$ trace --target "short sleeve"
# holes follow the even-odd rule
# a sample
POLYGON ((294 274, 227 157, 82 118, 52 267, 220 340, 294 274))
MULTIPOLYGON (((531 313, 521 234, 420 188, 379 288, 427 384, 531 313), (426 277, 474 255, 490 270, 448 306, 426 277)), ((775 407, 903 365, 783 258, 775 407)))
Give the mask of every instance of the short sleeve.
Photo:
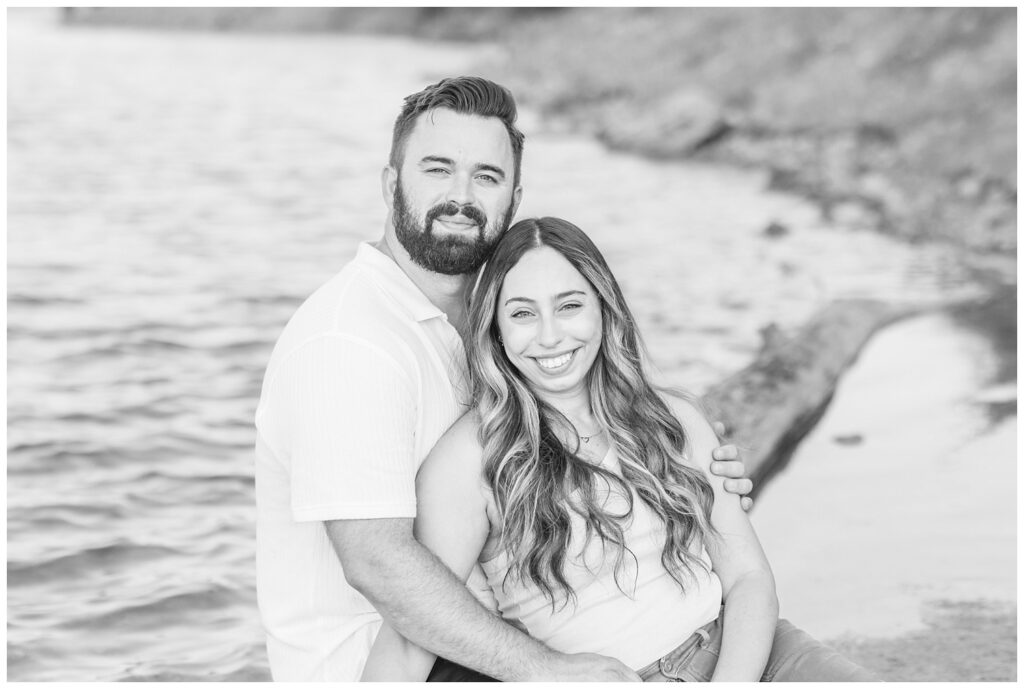
POLYGON ((337 519, 412 518, 416 512, 415 481, 415 440, 417 421, 416 395, 412 372, 403 369, 393 357, 365 341, 341 336, 323 336, 306 343, 289 355, 275 381, 275 410, 282 422, 284 450, 290 458, 292 518, 297 521, 324 521, 337 519))

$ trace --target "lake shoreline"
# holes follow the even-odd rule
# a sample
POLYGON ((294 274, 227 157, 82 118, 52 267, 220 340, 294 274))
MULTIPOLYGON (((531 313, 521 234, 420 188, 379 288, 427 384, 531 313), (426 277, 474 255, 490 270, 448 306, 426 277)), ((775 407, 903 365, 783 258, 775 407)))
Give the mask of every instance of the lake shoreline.
POLYGON ((817 204, 823 219, 856 229, 872 229, 911 242, 944 242, 966 249, 968 264, 1001 264, 996 276, 982 266, 978 275, 990 284, 1006 283, 1016 255, 1015 33, 1012 8, 981 10, 745 10, 670 8, 206 8, 69 10, 64 21, 77 25, 124 26, 239 32, 307 31, 395 34, 427 39, 495 42, 504 54, 479 66, 481 73, 509 86, 523 104, 537 109, 551 128, 594 136, 613 149, 661 159, 687 159, 769 170, 771 188, 797 193, 817 204), (564 36, 573 35, 575 56, 565 52, 564 36))
MULTIPOLYGON (((154 437, 161 441, 161 430, 167 426, 167 415, 173 423, 185 422, 187 428, 189 423, 198 429, 195 444, 185 444, 183 451, 176 449, 175 439, 168 440, 165 445, 152 448, 141 444, 137 453, 144 458, 152 452, 154 457, 164 457, 170 446, 172 455, 179 452, 188 458, 209 440, 210 437, 219 438, 224 447, 234 447, 234 451, 237 451, 237 456, 232 454, 229 461, 238 463, 239 468, 231 470, 236 474, 240 488, 237 491, 225 492, 215 502, 201 496, 191 496, 186 492, 171 492, 184 490, 184 482, 179 483, 180 476, 162 476, 156 468, 143 486, 130 488, 133 496, 138 490, 144 499, 148 494, 166 493, 173 497, 175 503, 183 503, 187 506, 192 501, 199 507, 193 506, 194 513, 189 515, 189 521, 195 521, 195 515, 203 516, 208 513, 195 511, 206 509, 204 506, 209 507, 211 518, 213 514, 223 515, 224 503, 237 509, 240 517, 228 520, 228 524, 242 534, 237 537, 243 545, 238 544, 231 546, 238 549, 241 548, 241 555, 236 556, 237 561, 243 562, 245 564, 245 545, 248 544, 248 528, 250 523, 248 510, 249 484, 246 472, 249 466, 248 435, 242 443, 218 427, 206 428, 191 416, 203 409, 195 403, 198 398, 207 404, 211 390, 209 389, 209 381, 228 377, 232 382, 236 377, 240 379, 239 387, 250 397, 254 395, 253 381, 257 381, 262 370, 262 360, 259 359, 265 355, 261 349, 262 346, 268 349, 270 343, 263 342, 255 337, 252 342, 237 342, 238 349, 226 349, 198 359, 191 348, 195 347, 195 351, 205 352, 208 347, 216 347, 220 337, 227 337, 227 342, 232 342, 227 335, 219 333, 219 331, 211 329, 213 335, 218 336, 212 342, 198 337, 195 345, 184 335, 182 340, 186 344, 173 347, 170 354, 161 349, 159 340, 143 331, 136 336, 136 341, 126 354, 118 354, 118 360, 124 360, 124 356, 135 357, 126 359, 138 363, 137 370, 142 371, 141 364, 146 364, 152 371, 160 371, 158 363, 174 364, 177 368, 173 374, 167 374, 167 380, 176 380, 177 376, 174 374, 179 374, 183 369, 178 365, 187 351, 189 358, 185 359, 190 366, 199 360, 201 363, 211 363, 223 355, 223 351, 237 352, 233 356, 242 356, 242 369, 239 364, 226 374, 219 370, 202 371, 203 375, 186 378, 184 383, 197 386, 198 389, 187 388, 180 391, 167 393, 168 396, 152 402, 154 414, 163 415, 154 420, 156 431, 154 437), (182 395, 179 407, 178 397, 173 395, 182 395), (252 380, 245 379, 248 371, 252 380), (170 483, 170 487, 165 486, 165 483, 170 483)), ((903 648, 906 654, 893 658, 899 668, 908 668, 908 672, 922 672, 922 677, 913 677, 908 679, 923 679, 925 674, 943 675, 940 679, 948 679, 957 677, 956 673, 961 672, 964 664, 976 665, 981 670, 978 671, 980 676, 971 679, 990 679, 988 674, 991 668, 1005 668, 1008 658, 1016 658, 1014 647, 1008 649, 1006 643, 1009 637, 1016 641, 1016 627, 1009 607, 1000 607, 998 612, 983 618, 964 609, 955 610, 940 619, 925 632, 912 632, 893 640, 870 635, 858 640, 837 639, 835 643, 846 644, 847 642, 854 646, 841 646, 841 648, 850 648, 849 653, 856 658, 858 652, 881 662, 883 659, 892 657, 887 655, 889 644, 893 644, 893 648, 903 648), (956 636, 957 629, 967 629, 970 634, 967 637, 956 636), (1000 655, 995 660, 989 653, 994 646, 1000 655), (964 659, 971 657, 982 658, 974 663, 964 659)), ((549 78, 550 80, 532 84, 528 73, 508 79, 518 79, 521 86, 514 85, 512 81, 507 81, 518 96, 525 89, 526 92, 521 95, 524 105, 537 106, 545 119, 551 118, 554 123, 574 132, 589 132, 611 146, 622 146, 621 149, 634 150, 635 153, 654 158, 649 149, 645 153, 646 129, 624 129, 616 134, 602 133, 596 129, 599 125, 603 127, 606 122, 613 122, 615 114, 620 112, 624 102, 629 103, 632 113, 641 110, 641 106, 661 102, 641 89, 616 91, 616 89, 625 88, 613 81, 601 82, 597 76, 580 84, 571 84, 572 79, 568 76, 575 73, 559 73, 549 78), (570 102, 568 111, 553 98, 558 95, 560 88, 570 102), (586 103, 595 103, 593 111, 586 103), (581 117, 579 122, 573 120, 574 117, 581 117), (613 139, 621 139, 617 143, 613 139)), ((284 212, 281 216, 273 214, 281 210, 273 203, 287 205, 295 200, 306 200, 306 203, 314 204, 307 195, 315 191, 313 199, 328 198, 337 193, 333 179, 331 188, 317 188, 315 180, 327 179, 337 171, 332 167, 310 169, 307 161, 302 161, 302 166, 293 176, 268 179, 267 183, 253 188, 251 196, 239 195, 238 187, 218 187, 218 193, 205 197, 201 193, 197 193, 195 189, 191 192, 184 192, 173 200, 176 203, 183 199, 209 199, 210 206, 200 204, 200 207, 192 209, 189 212, 194 214, 182 217, 201 219, 202 222, 196 222, 196 226, 204 226, 210 218, 219 218, 221 221, 235 219, 239 221, 238 234, 247 236, 247 249, 251 249, 253 226, 248 221, 242 222, 246 211, 251 211, 255 199, 257 212, 262 214, 259 218, 282 217, 282 224, 291 223, 291 227, 299 226, 302 238, 309 238, 308 243, 320 243, 325 236, 330 236, 332 242, 336 239, 337 227, 313 227, 313 222, 298 220, 284 212), (246 199, 244 210, 236 210, 237 215, 226 216, 218 215, 222 199, 246 199), (231 189, 231 193, 223 193, 225 188, 231 189)), ((973 327, 986 332, 992 332, 1001 345, 1000 351, 1002 352, 1001 371, 1007 381, 1013 381, 1014 390, 1012 400, 1008 394, 996 400, 996 405, 1001 405, 1003 413, 1011 412, 1016 416, 1016 287, 1006 288, 997 306, 990 309, 974 309, 974 308, 963 309, 962 318, 973 322, 973 327)), ((214 285, 223 278, 224 268, 237 268, 238 283, 244 286, 251 284, 247 282, 250 279, 254 268, 258 271, 262 263, 262 257, 267 255, 277 256, 275 252, 280 246, 278 240, 268 240, 269 233, 259 233, 255 237, 257 243, 249 259, 236 243, 232 234, 229 239, 227 235, 216 244, 209 234, 203 234, 203 241, 216 247, 223 247, 226 254, 229 251, 242 257, 235 261, 227 264, 222 261, 216 263, 216 270, 209 277, 209 282, 206 285, 214 285), (261 239, 264 244, 258 244, 261 239)), ((238 629, 228 629, 224 624, 224 616, 230 617, 231 614, 239 614, 240 618, 246 620, 246 624, 253 621, 248 616, 243 617, 242 613, 236 613, 231 606, 228 606, 223 610, 211 609, 208 614, 220 616, 212 622, 198 616, 207 612, 199 612, 196 610, 181 609, 182 621, 179 628, 169 627, 168 622, 176 618, 168 613, 158 617, 163 634, 167 635, 170 629, 170 636, 174 636, 179 629, 193 630, 204 629, 213 631, 213 642, 229 643, 225 641, 228 637, 232 644, 245 634, 240 635, 238 629), (223 634, 225 640, 218 638, 218 634, 223 634)), ((762 167, 759 156, 767 156, 766 152, 770 147, 768 143, 761 142, 761 153, 757 155, 751 154, 749 159, 741 159, 738 155, 733 156, 728 147, 730 141, 742 141, 742 135, 737 132, 745 131, 738 120, 732 124, 731 133, 727 134, 723 131, 720 138, 708 140, 694 148, 694 152, 688 154, 673 154, 673 159, 698 161, 730 160, 736 166, 750 165, 752 167, 762 167)), ((264 304, 265 295, 262 288, 259 290, 253 288, 251 293, 241 294, 239 298, 231 304, 247 304, 246 311, 228 310, 226 313, 229 324, 237 324, 239 326, 239 333, 246 333, 245 329, 251 328, 253 326, 253 314, 262 314, 263 320, 256 323, 262 333, 269 333, 273 328, 279 328, 279 316, 264 306, 259 306, 258 308, 251 306, 264 304)), ((1016 281, 1015 271, 1007 273, 1006 266, 1008 262, 1013 266, 1017 265, 1013 251, 1003 249, 990 251, 978 249, 980 282, 989 271, 992 285, 1006 285, 1016 281), (993 266, 985 267, 989 260, 993 266)), ((232 568, 233 563, 224 562, 225 555, 204 559, 202 567, 196 567, 197 572, 216 572, 216 576, 225 580, 241 579, 241 599, 245 605, 236 603, 245 613, 252 607, 249 603, 251 587, 249 587, 249 579, 244 575, 239 579, 239 574, 232 568)), ((20 333, 14 344, 25 348, 26 332, 35 332, 25 326, 36 321, 27 319, 31 314, 36 319, 40 314, 52 313, 54 308, 62 308, 60 304, 73 304, 72 296, 75 300, 79 295, 61 296, 60 293, 55 293, 58 298, 55 306, 42 306, 40 312, 27 309, 24 302, 13 312, 14 324, 23 328, 13 332, 20 333)), ((25 656, 45 659, 46 657, 63 657, 62 663, 74 669, 73 657, 59 646, 62 637, 57 637, 57 645, 49 645, 54 643, 41 640, 42 646, 34 639, 24 645, 25 651, 19 651, 16 643, 10 646, 12 655, 18 652, 24 652, 25 656)), ((770 249, 784 247, 786 242, 795 243, 800 239, 801 228, 796 226, 786 241, 786 221, 781 222, 774 230, 776 234, 765 231, 761 240, 754 233, 750 233, 750 240, 745 238, 735 240, 737 246, 748 246, 756 244, 760 241, 770 249), (777 242, 776 239, 782 238, 782 242, 777 242)), ((138 672, 140 677, 147 677, 145 673, 168 660, 167 648, 147 648, 144 645, 132 651, 142 658, 136 670, 130 670, 125 672, 138 672)), ((836 224, 858 227, 858 204, 844 206, 842 204, 834 204, 833 213, 836 224)), ((71 185, 71 188, 60 189, 61 193, 53 196, 67 202, 68 193, 78 191, 73 200, 81 200, 84 209, 95 203, 97 197, 95 190, 86 187, 71 185)), ((263 662, 259 634, 250 635, 260 643, 251 647, 243 652, 237 650, 232 651, 231 662, 263 662)), ((544 27, 543 31, 548 32, 542 36, 539 36, 538 47, 550 46, 560 21, 574 21, 572 16, 549 15, 552 26, 544 27)), ((987 193, 1001 193, 997 184, 993 191, 987 189, 984 174, 978 180, 969 176, 963 181, 967 191, 977 192, 977 196, 984 197, 987 193)), ((240 675, 232 675, 224 672, 224 661, 210 662, 211 669, 208 674, 196 674, 193 679, 210 679, 218 672, 234 679, 256 679, 244 673, 240 675)), ((68 372, 58 370, 48 374, 50 380, 66 380, 68 388, 79 379, 74 376, 85 376, 78 368, 69 367, 68 372), (69 371, 72 375, 69 379, 69 371)), ((223 103, 211 94, 209 100, 203 102, 203 107, 197 107, 197 121, 209 122, 209 114, 217 111, 218 103, 223 103)), ((652 124, 650 130, 659 136, 667 135, 674 130, 681 138, 683 130, 676 130, 671 120, 650 120, 652 124)), ((174 249, 178 245, 164 245, 160 254, 151 262, 156 265, 160 261, 171 267, 179 264, 188 265, 197 260, 193 254, 176 262, 167 261, 166 249, 174 249)), ((141 119, 128 119, 120 124, 119 130, 139 131, 139 139, 137 140, 142 148, 151 136, 151 132, 139 127, 137 130, 132 129, 133 123, 143 121, 141 119)), ((174 589, 174 586, 183 586, 187 582, 176 582, 175 577, 180 571, 188 571, 187 567, 178 567, 165 573, 156 567, 155 572, 160 572, 163 578, 162 583, 174 589)), ((53 280, 42 284, 45 289, 37 290, 45 295, 57 291, 50 287, 74 283, 70 281, 68 272, 54 276, 53 280)), ((95 432, 96 437, 105 438, 108 429, 124 422, 124 412, 117 412, 116 421, 112 421, 111 426, 87 425, 85 431, 95 432)), ((230 420, 240 416, 232 406, 237 401, 221 400, 222 404, 225 404, 222 411, 215 407, 215 417, 230 420)), ((848 135, 834 132, 807 133, 811 140, 821 140, 821 141, 845 141, 844 136, 848 135)), ((46 599, 35 593, 30 596, 23 595, 14 601, 20 606, 9 604, 9 610, 24 611, 26 609, 27 601, 40 601, 46 599)), ((773 174, 775 188, 798 190, 799 181, 787 180, 784 175, 773 174)), ((278 157, 287 160, 290 155, 294 155, 295 145, 292 139, 281 141, 278 157)), ((110 648, 104 648, 100 642, 106 629, 94 629, 96 656, 101 648, 104 655, 111 655, 110 648)), ((506 83, 501 69, 510 69, 497 62, 485 68, 493 72, 487 74, 506 83)), ((698 98, 689 99, 681 97, 675 102, 680 108, 689 102, 693 113, 698 113, 701 105, 698 98)), ((866 130, 865 145, 876 146, 871 140, 881 139, 885 143, 885 132, 866 130)), ((231 543, 224 540, 224 521, 222 516, 218 516, 214 534, 219 543, 231 543)), ((334 217, 331 213, 339 208, 315 207, 309 212, 309 216, 334 217)), ((722 316, 730 325, 743 320, 743 310, 726 313, 723 311, 722 316)), ((680 311, 681 309, 676 308, 676 302, 666 302, 656 301, 658 313, 680 311)), ((36 112, 58 114, 72 112, 72 107, 39 107, 36 112)), ((207 150, 212 150, 216 145, 223 145, 221 138, 213 138, 205 148, 197 148, 197 159, 202 159, 207 150)), ((144 389, 156 393, 162 390, 161 386, 164 385, 157 376, 153 376, 153 380, 145 383, 148 387, 144 389)), ((73 459, 80 459, 76 453, 82 450, 77 445, 58 446, 61 451, 65 451, 73 459)), ((228 24, 219 27, 208 27, 214 31, 251 31, 243 26, 233 27, 228 24)), ((96 138, 90 131, 76 136, 72 140, 76 142, 90 142, 96 138)), ((726 295, 728 303, 738 303, 741 307, 745 297, 742 293, 726 295)), ((32 283, 15 283, 16 290, 13 290, 16 293, 20 290, 23 294, 31 296, 30 288, 32 283)), ((74 400, 76 406, 80 403, 78 398, 73 397, 71 392, 59 392, 59 394, 67 394, 67 398, 59 397, 58 399, 65 400, 65 404, 71 407, 74 400)), ((722 195, 725 205, 736 200, 736 187, 730 186, 728 196, 722 195)), ((30 447, 19 452, 20 461, 29 465, 27 458, 33 449, 23 442, 22 447, 30 447)), ((202 174, 190 174, 177 182, 193 183, 195 181, 205 179, 202 174)), ((119 92, 124 93, 126 98, 130 98, 132 101, 139 99, 137 89, 122 89, 119 92)), ((307 263, 302 263, 300 269, 285 271, 286 274, 303 275, 309 272, 307 263)), ((223 476, 222 459, 215 469, 212 465, 207 469, 212 476, 223 476)), ((300 123, 294 125, 294 135, 301 137, 309 130, 307 125, 300 126, 300 123)), ((198 537, 188 536, 188 547, 183 550, 190 552, 196 543, 203 543, 198 537)), ((292 292, 288 292, 285 288, 277 288, 285 293, 275 298, 285 302, 292 298, 292 292)), ((79 98, 71 102, 81 105, 84 103, 102 102, 102 98, 85 99, 79 98)), ((197 287, 197 305, 206 303, 210 298, 209 294, 200 294, 197 287)), ((952 239, 944 239, 939 235, 926 241, 961 242, 954 235, 952 239)), ((92 178, 84 174, 67 174, 69 181, 92 178)), ((843 163, 837 163, 836 179, 842 182, 845 179, 842 172, 843 163)), ((110 180, 107 188, 122 188, 123 180, 110 180)), ((153 305, 148 306, 146 314, 148 318, 152 312, 159 315, 162 311, 153 305)), ((14 349, 16 355, 23 356, 23 365, 19 369, 24 372, 32 370, 32 368, 24 365, 25 355, 14 349)), ((23 391, 30 385, 31 381, 27 382, 24 373, 22 378, 22 387, 12 389, 23 391)), ((651 284, 657 284, 657 279, 648 277, 651 273, 646 271, 640 273, 651 284)), ((110 494, 111 483, 102 486, 102 493, 97 492, 99 496, 110 494)), ((15 123, 33 122, 31 117, 12 118, 15 123)), ((535 58, 542 67, 546 59, 542 50, 535 58)), ((93 79, 83 79, 83 83, 105 85, 103 80, 93 80, 93 79)), ((250 170, 249 166, 238 171, 234 179, 245 179, 244 170, 250 170)), ((578 183, 573 186, 584 191, 592 188, 587 183, 578 183)), ((256 21, 262 8, 252 8, 250 15, 256 21)), ((53 140, 53 132, 45 132, 41 140, 45 142, 53 140)), ((174 289, 180 289, 181 285, 190 285, 185 277, 180 277, 179 280, 184 282, 177 282, 174 289)), ((177 342, 177 333, 168 328, 168 336, 172 342, 177 342)), ((83 385, 96 385, 94 375, 92 378, 83 378, 83 385)), ((155 225, 152 229, 154 236, 163 236, 164 231, 155 225)), ((25 429, 26 419, 14 422, 13 427, 25 429)), ((187 652, 179 651, 178 649, 171 650, 180 654, 182 658, 196 651, 188 648, 187 652)), ((288 237, 289 246, 302 243, 295 236, 288 237)), ((678 347, 681 340, 670 340, 665 348, 678 347)), ((325 89, 307 89, 306 93, 325 94, 325 89)), ((863 659, 864 664, 873 669, 884 670, 873 663, 863 659)), ((238 82, 234 77, 221 83, 228 87, 238 82)), ((137 507, 143 517, 150 516, 147 510, 151 509, 143 505, 144 509, 137 507)), ((81 607, 73 597, 74 605, 67 606, 68 610, 78 610, 81 607)), ((283 118, 294 110, 291 106, 283 107, 283 118)), ((113 218, 132 218, 130 213, 111 215, 113 218)), ((962 246, 974 246, 978 240, 964 240, 962 246)), ((290 253, 275 259, 280 261, 292 261, 290 253)), ((122 333, 115 333, 110 336, 119 342, 125 335, 122 333)), ((373 189, 372 203, 379 203, 376 187, 373 189)), ((131 224, 123 224, 120 228, 127 236, 127 228, 135 229, 131 224)), ((323 131, 330 131, 333 123, 323 122, 323 131)), ((204 639, 205 650, 214 646, 210 639, 204 639)), ((140 523, 133 512, 132 520, 117 523, 140 523)), ((881 231, 889 231, 890 233, 895 233, 896 229, 887 229, 883 227, 872 227, 881 231)), ((289 289, 292 289, 296 295, 305 288, 292 287, 289 283, 289 289)), ((865 228, 871 220, 870 212, 865 216, 865 228)), ((117 649, 120 650, 125 645, 123 640, 117 641, 117 649)), ((116 165, 105 165, 104 170, 118 169, 116 165)), ((189 138, 177 144, 183 146, 194 140, 189 138)), ((788 144, 784 142, 772 144, 784 149, 788 144)), ((196 88, 190 87, 187 92, 194 97, 196 88)), ((608 188, 608 196, 603 199, 613 199, 611 193, 614 189, 608 188)), ((627 65, 624 74, 628 74, 635 69, 627 65)), ((134 304, 134 297, 125 297, 128 301, 124 303, 134 304)), ((273 131, 263 131, 263 135, 273 137, 273 131)), ((168 318, 176 318, 175 311, 169 311, 168 318)), ((121 386, 122 372, 117 373, 117 380, 121 386)), ((247 11, 236 7, 223 11, 247 11)), ((170 509, 167 505, 154 507, 153 510, 159 507, 160 510, 170 509)), ((195 668, 196 664, 182 665, 182 668, 195 668)), ((812 157, 806 160, 817 160, 813 151, 808 155, 812 157)), ((171 679, 160 675, 154 675, 154 679, 171 679)), ((16 529, 12 538, 15 542, 19 538, 16 529)), ((629 18, 637 19, 631 11, 626 13, 629 18)), ((171 127, 166 129, 172 135, 177 129, 171 127)), ((18 628, 18 632, 25 638, 24 628, 18 628)), ((15 273, 15 277, 24 277, 25 272, 15 273)), ((429 24, 415 31, 429 30, 429 24)), ((103 126, 109 125, 111 120, 103 119, 103 126)), ((764 221, 763 226, 767 230, 772 225, 764 221)), ((315 69, 317 62, 310 62, 310 68, 315 69)), ((172 27, 157 25, 155 28, 167 29, 172 27)), ((32 534, 32 540, 38 539, 38 532, 32 534)), ((302 203, 295 202, 294 206, 302 209, 302 203)), ((258 31, 273 31, 269 26, 258 31)), ((803 295, 803 288, 800 287, 794 289, 803 295)), ((690 188, 686 184, 677 185, 679 188, 690 188)), ((779 156, 786 156, 785 150, 780 150, 779 156)), ((81 484, 75 486, 76 490, 82 490, 83 486, 81 484)), ((16 518, 22 518, 22 512, 15 513, 16 518)), ((96 132, 104 131, 103 127, 97 126, 96 132)), ((637 189, 641 196, 647 189, 637 189)), ((147 413, 143 407, 136 414, 147 413)), ((76 264, 71 259, 68 260, 68 266, 76 264)), ((159 188, 170 188, 165 182, 159 188)), ((322 31, 323 29, 304 29, 309 31, 322 31)), ((822 144, 825 150, 830 148, 827 143, 822 144)), ((95 242, 92 246, 102 246, 101 242, 95 242)), ((230 553, 221 546, 221 553, 230 553)), ((124 313, 134 313, 129 307, 124 313)), ((832 458, 822 457, 822 463, 832 458)), ((24 476, 18 476, 17 480, 26 480, 24 476)), ((809 187, 811 193, 815 192, 813 185, 809 187)), ((84 312, 81 308, 75 307, 75 311, 84 312)), ((16 359, 12 368, 17 371, 16 359)), ((84 489, 90 489, 93 486, 86 484, 84 489)), ((154 83, 153 79, 140 83, 154 83)), ((793 618, 800 625, 800 617, 793 618)), ((162 303, 158 300, 155 306, 160 307, 162 303)), ((57 332, 57 326, 52 326, 52 331, 57 332)), ((87 59, 90 55, 88 53, 82 58, 88 61, 87 59)), ((180 54, 169 50, 167 54, 180 54)), ((137 262, 139 265, 145 264, 145 260, 137 262)), ((82 294, 89 294, 88 290, 82 290, 82 294)), ((40 149, 40 146, 32 146, 34 150, 40 149)), ((22 535, 23 543, 29 541, 22 535)), ((202 132, 197 132, 194 136, 201 136, 202 132)), ((798 169, 801 163, 793 163, 798 169)), ((172 653, 172 659, 180 657, 172 653)), ((76 160, 61 158, 60 161, 76 160)), ((649 256, 642 260, 650 262, 649 256)), ((204 664, 203 673, 208 673, 204 664)), ((178 679, 187 679, 185 674, 178 679)), ((174 207, 168 202, 167 208, 174 207)), ((190 321, 186 316, 181 320, 190 321)), ((629 23, 624 23, 624 31, 629 23)), ((324 60, 319 60, 319 64, 324 64, 324 60)), ((301 27, 296 27, 295 30, 301 31, 301 27)), ((369 207, 372 202, 368 201, 366 205, 369 207)), ((44 325, 51 321, 43 320, 44 325)), ((318 142, 317 146, 323 145, 323 142, 318 142)), ((102 499, 99 500, 100 505, 104 504, 102 499)), ((251 139, 244 144, 250 145, 251 139)), ((121 256, 118 261, 126 260, 121 256)), ((101 583, 106 581, 100 576, 101 583)), ((216 62, 210 62, 215 68, 216 62)), ((287 80, 281 84, 287 86, 287 80)), ((634 198, 646 198, 634 195, 634 198)), ((170 257, 175 257, 173 250, 170 257)), ((90 256, 83 251, 83 256, 90 256)), ((777 298, 777 291, 772 298, 777 298)), ((68 422, 61 422, 61 427, 68 422)), ((242 41, 234 41, 232 43, 241 43, 242 41)), ((110 83, 117 84, 116 79, 110 83)), ((584 204, 578 203, 580 209, 584 204)), ((91 646, 86 645, 87 652, 91 646)), ((1016 202, 1014 189, 1014 205, 1016 202)), ((107 265, 99 262, 99 266, 107 265)), ((821 637, 828 641, 829 637, 821 637)), ((202 526, 202 523, 197 522, 198 526, 202 526)), ((92 72, 91 75, 96 75, 97 72, 92 72)), ((795 161, 801 160, 799 158, 794 158, 795 161)), ((13 520, 16 527, 18 522, 13 520)), ((525 17, 518 17, 517 21, 525 17)), ((224 177, 224 179, 231 179, 231 177, 224 177)), ((922 215, 921 217, 927 218, 927 215, 922 215)), ((244 630, 249 628, 240 626, 244 630)), ((414 33, 412 30, 405 33, 414 33)), ((138 10, 143 12, 151 10, 138 10)), ((925 241, 920 239, 912 241, 925 241)), ((297 97, 292 102, 297 102, 297 97)), ((161 113, 167 109, 161 109, 161 113)), ((40 342, 46 342, 40 338, 40 342)), ((140 638, 147 638, 143 635, 140 638)), ((936 187, 936 188, 946 188, 946 187, 936 187)))
MULTIPOLYGON (((880 332, 845 375, 828 410, 785 467, 758 497, 752 516, 775 572, 782 616, 888 681, 1012 681, 1016 679, 1015 481, 1004 480, 1015 472, 1016 377, 999 352, 1005 341, 954 309, 910 318, 880 332)), ((996 300, 980 309, 1006 309, 1008 302, 996 300)))

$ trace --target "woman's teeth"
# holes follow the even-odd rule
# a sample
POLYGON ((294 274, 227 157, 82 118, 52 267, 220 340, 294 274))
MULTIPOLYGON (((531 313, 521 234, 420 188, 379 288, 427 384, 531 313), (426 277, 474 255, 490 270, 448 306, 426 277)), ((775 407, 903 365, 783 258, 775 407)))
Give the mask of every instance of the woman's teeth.
POLYGON ((564 365, 571 359, 573 352, 571 352, 552 358, 537 358, 536 360, 541 367, 547 369, 554 369, 564 365))

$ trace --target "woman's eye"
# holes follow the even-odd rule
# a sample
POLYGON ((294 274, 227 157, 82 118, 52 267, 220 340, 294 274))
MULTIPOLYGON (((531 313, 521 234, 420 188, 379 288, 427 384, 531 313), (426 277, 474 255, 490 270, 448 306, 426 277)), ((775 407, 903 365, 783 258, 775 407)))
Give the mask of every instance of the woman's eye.
POLYGON ((575 310, 583 307, 581 304, 575 302, 571 302, 565 304, 560 307, 562 311, 569 310, 575 310))
POLYGON ((514 319, 519 319, 527 317, 531 315, 531 312, 524 310, 517 310, 509 316, 514 319))

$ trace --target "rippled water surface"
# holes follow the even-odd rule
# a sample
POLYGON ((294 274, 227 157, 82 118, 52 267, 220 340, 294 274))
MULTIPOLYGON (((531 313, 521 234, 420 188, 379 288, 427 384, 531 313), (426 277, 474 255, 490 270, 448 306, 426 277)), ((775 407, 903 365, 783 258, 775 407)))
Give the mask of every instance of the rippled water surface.
MULTIPOLYGON (((401 98, 442 75, 470 70, 477 50, 391 39, 326 36, 252 36, 66 29, 44 15, 10 18, 8 41, 8 676, 10 680, 261 679, 269 675, 255 606, 252 419, 265 363, 279 331, 300 301, 348 260, 359 241, 380 235, 384 213, 378 179, 401 98)), ((528 111, 523 215, 560 214, 585 228, 606 252, 640 318, 654 358, 671 382, 698 390, 747 363, 759 347, 758 329, 771 321, 795 326, 833 297, 852 296, 931 300, 971 287, 950 252, 907 248, 883 237, 823 226, 814 210, 795 198, 767 193, 761 174, 649 161, 608 152, 594 142, 552 133, 528 111), (774 240, 761 232, 773 220, 790 230, 774 240)))

